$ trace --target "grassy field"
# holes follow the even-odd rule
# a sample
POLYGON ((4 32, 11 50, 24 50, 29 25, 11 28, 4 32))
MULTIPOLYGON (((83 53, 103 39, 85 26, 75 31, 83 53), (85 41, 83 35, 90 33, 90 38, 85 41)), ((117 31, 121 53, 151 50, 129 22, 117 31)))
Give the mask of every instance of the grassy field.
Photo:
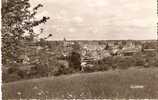
POLYGON ((64 76, 46 78, 36 79, 23 81, 8 83, 2 85, 3 99, 3 100, 12 99, 21 99, 19 98, 27 99, 31 99, 29 98, 36 99, 34 98, 43 100, 47 98, 48 99, 56 98, 54 99, 70 98, 92 98, 90 99, 99 98, 97 99, 106 98, 106 99, 113 98, 127 98, 125 99, 132 98, 158 98, 158 69, 154 68, 142 69, 130 68, 132 69, 122 70, 109 71, 103 72, 85 73, 81 73, 70 75, 62 75, 64 76))

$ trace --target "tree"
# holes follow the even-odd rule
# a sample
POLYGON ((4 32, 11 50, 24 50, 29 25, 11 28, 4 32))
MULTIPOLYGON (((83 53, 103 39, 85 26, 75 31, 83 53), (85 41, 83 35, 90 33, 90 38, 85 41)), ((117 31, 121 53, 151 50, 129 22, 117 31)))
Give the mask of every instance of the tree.
POLYGON ((72 46, 72 51, 70 53, 69 58, 68 62, 69 60, 69 65, 70 67, 76 69, 74 70, 80 71, 81 69, 81 56, 80 52, 81 48, 80 50, 80 44, 76 41, 72 42, 74 43, 72 46))
POLYGON ((70 53, 69 60, 68 58, 70 68, 74 68, 75 70, 80 71, 81 69, 81 57, 79 53, 74 51, 70 53))
POLYGON ((72 46, 72 52, 76 52, 80 53, 81 52, 81 48, 79 43, 76 41, 72 42, 74 43, 72 46))
POLYGON ((33 28, 39 25, 40 24, 47 22, 47 21, 49 18, 50 17, 43 16, 43 18, 37 20, 36 21, 35 16, 37 13, 38 8, 43 7, 43 5, 41 4, 39 4, 31 10, 30 9, 31 6, 30 5, 29 0, 7 0, 7 2, 3 2, 1 12, 2 10, 2 63, 3 65, 8 64, 18 63, 18 58, 24 51, 24 46, 25 48, 24 41, 26 40, 31 41, 35 40, 33 39, 39 34, 34 33, 34 32, 33 28))

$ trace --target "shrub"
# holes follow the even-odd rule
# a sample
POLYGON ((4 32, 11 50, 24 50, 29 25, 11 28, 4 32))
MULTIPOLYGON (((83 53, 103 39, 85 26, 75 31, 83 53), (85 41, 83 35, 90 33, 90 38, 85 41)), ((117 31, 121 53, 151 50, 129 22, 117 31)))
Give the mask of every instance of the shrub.
POLYGON ((106 71, 110 69, 108 68, 110 68, 108 64, 102 64, 97 66, 97 71, 106 71))
POLYGON ((141 55, 144 55, 140 52, 136 53, 136 54, 132 56, 135 60, 135 66, 144 66, 145 62, 144 60, 145 60, 143 56, 141 55))
POLYGON ((104 64, 106 64, 110 66, 112 66, 113 62, 113 57, 105 57, 107 58, 103 58, 103 60, 102 60, 104 64))
POLYGON ((118 65, 116 66, 120 69, 126 69, 130 67, 135 66, 136 61, 135 60, 133 57, 116 57, 115 59, 114 57, 113 64, 118 65))
POLYGON ((112 68, 114 71, 117 67, 118 68, 117 64, 112 64, 112 68))
POLYGON ((104 58, 95 62, 95 65, 94 70, 97 71, 104 71, 109 70, 112 65, 113 61, 112 63, 112 57, 108 57, 104 58))
POLYGON ((69 67, 75 69, 76 71, 80 71, 81 69, 81 58, 79 53, 77 52, 73 52, 75 51, 71 52, 69 58, 68 56, 69 67))
POLYGON ((63 65, 61 64, 57 64, 57 66, 54 66, 53 70, 52 68, 52 73, 51 74, 55 76, 58 76, 64 74, 69 74, 73 72, 75 70, 72 68, 67 68, 63 65))
POLYGON ((144 66, 145 62, 144 62, 143 58, 139 58, 141 59, 136 59, 135 65, 138 66, 144 66))
POLYGON ((8 70, 8 74, 16 73, 20 70, 16 67, 10 67, 8 70))
POLYGON ((26 72, 22 70, 21 70, 17 67, 12 67, 8 69, 8 73, 9 75, 13 74, 17 74, 20 78, 24 78, 26 75, 25 74, 26 72))
POLYGON ((12 74, 11 74, 7 77, 6 81, 8 82, 17 81, 21 79, 21 77, 16 73, 12 74))
POLYGON ((48 66, 46 65, 42 65, 38 64, 40 65, 36 65, 35 69, 36 67, 36 77, 44 77, 48 76, 48 66))
POLYGON ((155 61, 154 66, 157 67, 158 67, 158 57, 155 61))
POLYGON ((64 69, 64 66, 62 65, 58 65, 60 66, 56 66, 53 70, 53 73, 51 73, 55 76, 61 75, 64 69))
POLYGON ((6 72, 2 71, 2 82, 7 82, 8 78, 8 75, 10 75, 6 72))
POLYGON ((2 72, 2 82, 8 82, 17 81, 23 79, 17 74, 19 73, 14 73, 10 74, 2 72))
POLYGON ((87 64, 85 68, 84 66, 84 72, 92 72, 97 71, 97 67, 96 69, 93 65, 89 64, 88 65, 87 64))

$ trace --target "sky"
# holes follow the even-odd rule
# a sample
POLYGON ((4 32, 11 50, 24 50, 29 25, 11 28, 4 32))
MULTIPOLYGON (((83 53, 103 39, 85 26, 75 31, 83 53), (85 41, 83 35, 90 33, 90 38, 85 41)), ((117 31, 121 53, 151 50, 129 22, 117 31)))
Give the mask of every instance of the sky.
POLYGON ((45 24, 35 28, 36 32, 39 32, 41 26, 42 27, 44 28, 44 33, 40 36, 42 37, 47 36, 45 35, 50 34, 54 35, 48 40, 63 40, 64 36, 67 40, 118 40, 122 39, 124 40, 131 39, 138 40, 155 39, 157 38, 156 25, 157 17, 156 13, 157 9, 157 1, 155 0, 30 0, 31 5, 34 6, 40 3, 41 3, 45 6, 44 7, 39 9, 38 13, 36 16, 37 19, 42 17, 43 16, 49 16, 50 20, 45 24))

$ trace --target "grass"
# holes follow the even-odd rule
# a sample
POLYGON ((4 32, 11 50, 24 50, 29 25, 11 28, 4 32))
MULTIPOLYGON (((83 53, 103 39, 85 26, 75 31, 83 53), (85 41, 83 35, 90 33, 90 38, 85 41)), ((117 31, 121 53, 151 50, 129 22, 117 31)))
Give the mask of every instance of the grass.
POLYGON ((126 98, 126 99, 130 98, 134 99, 135 98, 143 98, 141 99, 149 98, 147 99, 154 98, 158 98, 158 69, 154 68, 142 69, 130 68, 132 69, 122 70, 109 71, 103 72, 85 73, 81 74, 65 75, 57 77, 53 77, 37 79, 23 81, 8 83, 2 85, 3 100, 12 99, 21 99, 19 98, 28 99, 40 99, 42 100, 47 98, 48 99, 52 99, 52 98, 57 99, 68 98, 66 99, 74 98, 78 98, 82 99, 86 98, 93 99, 97 98, 98 99, 107 98, 105 99, 116 98, 126 98), (135 88, 131 86, 133 86, 138 86, 135 88))

